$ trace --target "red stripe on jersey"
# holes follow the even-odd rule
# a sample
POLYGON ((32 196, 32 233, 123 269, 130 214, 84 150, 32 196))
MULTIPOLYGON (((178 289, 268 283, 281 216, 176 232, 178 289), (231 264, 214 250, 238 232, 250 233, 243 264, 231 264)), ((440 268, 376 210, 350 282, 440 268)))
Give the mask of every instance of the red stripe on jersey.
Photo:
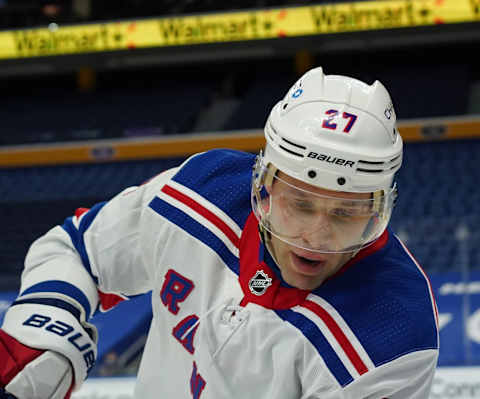
POLYGON ((125 298, 119 295, 111 293, 104 293, 98 289, 98 293, 100 301, 100 309, 102 312, 106 312, 110 310, 116 306, 116 305, 125 300, 125 298))
POLYGON ((237 248, 239 247, 239 238, 233 230, 222 220, 216 215, 196 201, 186 195, 175 189, 165 184, 161 191, 186 205, 193 210, 204 217, 222 231, 237 248))
POLYGON ((85 213, 89 211, 89 208, 77 208, 75 211, 75 217, 78 219, 79 218, 85 213))
POLYGON ((307 308, 320 317, 342 348, 345 353, 352 363, 359 374, 361 375, 367 372, 368 368, 362 360, 357 352, 339 326, 330 314, 318 304, 309 300, 305 300, 300 306, 307 308))

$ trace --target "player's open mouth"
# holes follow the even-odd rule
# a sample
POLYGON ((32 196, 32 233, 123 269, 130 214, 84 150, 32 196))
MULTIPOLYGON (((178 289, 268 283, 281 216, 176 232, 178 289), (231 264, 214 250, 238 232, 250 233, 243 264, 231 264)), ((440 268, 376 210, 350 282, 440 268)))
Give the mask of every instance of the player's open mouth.
POLYGON ((302 274, 315 275, 319 272, 326 263, 325 257, 317 257, 303 256, 297 253, 291 252, 291 256, 294 267, 302 274))

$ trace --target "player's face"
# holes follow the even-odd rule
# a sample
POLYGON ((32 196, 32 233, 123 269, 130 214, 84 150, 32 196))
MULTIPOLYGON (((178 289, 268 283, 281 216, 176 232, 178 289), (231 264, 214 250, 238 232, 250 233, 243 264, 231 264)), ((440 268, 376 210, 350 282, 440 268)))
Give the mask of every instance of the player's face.
POLYGON ((272 234, 271 248, 278 263, 284 280, 289 284, 300 289, 311 290, 318 287, 329 277, 338 271, 352 256, 352 252, 336 252, 331 249, 343 248, 346 242, 355 241, 361 236, 368 222, 369 217, 364 217, 365 212, 354 211, 351 206, 342 204, 361 203, 370 198, 371 193, 354 193, 338 192, 315 187, 279 172, 278 177, 272 187, 271 222, 281 230, 290 233, 288 242, 272 234), (316 195, 312 196, 297 191, 293 191, 292 186, 316 195), (322 252, 322 248, 331 250, 322 252), (344 219, 349 220, 346 226, 344 219))

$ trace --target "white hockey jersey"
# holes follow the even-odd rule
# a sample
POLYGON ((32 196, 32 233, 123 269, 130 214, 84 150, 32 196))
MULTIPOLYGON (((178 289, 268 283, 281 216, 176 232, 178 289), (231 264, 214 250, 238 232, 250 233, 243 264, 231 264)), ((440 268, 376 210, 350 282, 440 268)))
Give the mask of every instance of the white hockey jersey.
POLYGON ((135 397, 143 399, 163 398, 202 399, 382 399, 428 399, 438 355, 438 331, 435 303, 427 277, 399 239, 389 229, 372 245, 361 251, 335 275, 311 292, 293 288, 283 281, 278 269, 259 238, 258 225, 250 206, 251 173, 254 161, 254 155, 228 150, 214 150, 191 157, 181 166, 163 173, 143 185, 127 189, 108 202, 78 212, 35 242, 27 255, 20 299, 27 296, 58 298, 78 307, 83 314, 91 316, 99 306, 108 307, 111 301, 152 291, 153 319, 138 376, 135 397))

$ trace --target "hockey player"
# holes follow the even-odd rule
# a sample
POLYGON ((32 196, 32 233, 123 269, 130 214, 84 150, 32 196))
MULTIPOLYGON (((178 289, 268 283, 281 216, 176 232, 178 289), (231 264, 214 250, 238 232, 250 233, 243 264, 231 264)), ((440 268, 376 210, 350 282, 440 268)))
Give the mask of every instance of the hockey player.
POLYGON ((389 94, 380 81, 370 85, 345 76, 325 75, 319 67, 302 76, 270 113, 265 128, 266 148, 257 156, 230 150, 215 150, 195 155, 176 168, 166 171, 142 186, 129 188, 111 200, 78 212, 37 240, 27 254, 19 297, 7 312, 0 334, 0 387, 19 398, 64 398, 80 387, 95 362, 97 335, 89 320, 96 310, 129 297, 152 291, 153 320, 138 375, 135 398, 268 399, 428 399, 438 355, 438 327, 434 299, 427 277, 403 244, 387 226, 398 192, 393 178, 402 163, 402 140, 396 128, 396 118, 389 94))

